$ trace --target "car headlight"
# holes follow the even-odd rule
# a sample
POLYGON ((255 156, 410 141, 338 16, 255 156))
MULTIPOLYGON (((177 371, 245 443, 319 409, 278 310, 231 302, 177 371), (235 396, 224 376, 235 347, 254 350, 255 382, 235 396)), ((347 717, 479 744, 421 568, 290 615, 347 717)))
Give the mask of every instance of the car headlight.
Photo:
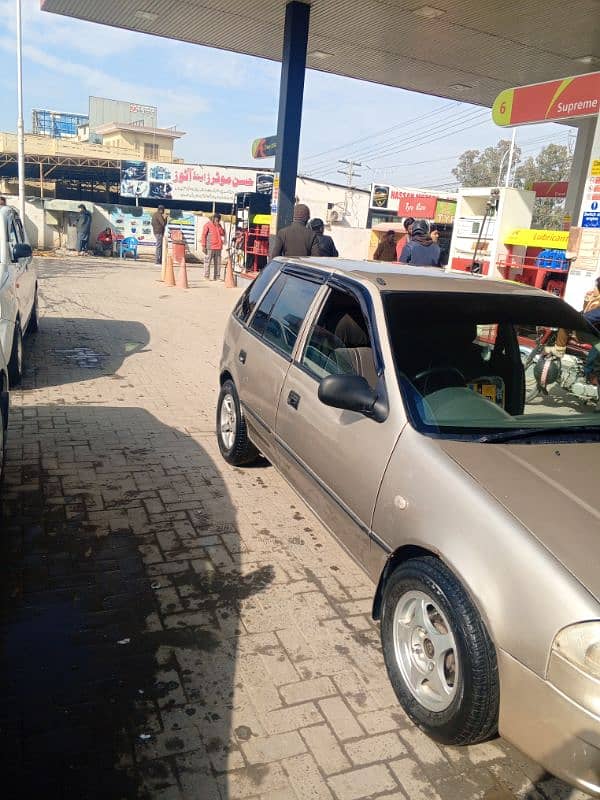
POLYGON ((569 626, 558 633, 554 641, 552 651, 583 672, 596 679, 600 680, 600 621, 592 621, 569 626))
POLYGON ((567 697, 596 716, 600 716, 600 620, 578 623, 561 630, 556 636, 553 643, 546 677, 549 682, 567 697))

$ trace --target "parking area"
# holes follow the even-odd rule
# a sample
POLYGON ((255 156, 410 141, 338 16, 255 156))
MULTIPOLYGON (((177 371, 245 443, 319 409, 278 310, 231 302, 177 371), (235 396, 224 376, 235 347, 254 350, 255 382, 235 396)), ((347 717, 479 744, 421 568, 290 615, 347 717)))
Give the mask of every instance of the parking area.
POLYGON ((251 468, 230 468, 220 458, 213 431, 221 339, 227 315, 239 292, 200 279, 200 268, 191 269, 191 290, 164 288, 153 266, 91 259, 40 260, 41 325, 39 335, 27 343, 24 386, 14 392, 0 539, 0 726, 7 798, 180 798, 204 800, 384 800, 577 800, 585 796, 551 778, 500 739, 466 749, 438 747, 405 718, 388 683, 380 650, 378 626, 369 619, 374 587, 267 462, 251 468))

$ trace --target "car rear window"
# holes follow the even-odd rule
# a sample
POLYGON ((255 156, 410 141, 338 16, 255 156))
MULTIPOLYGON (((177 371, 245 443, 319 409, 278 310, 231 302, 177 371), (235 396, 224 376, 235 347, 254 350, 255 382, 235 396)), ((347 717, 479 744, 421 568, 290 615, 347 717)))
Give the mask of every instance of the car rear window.
POLYGON ((246 290, 241 297, 235 307, 233 313, 236 318, 242 322, 247 322, 251 315, 255 307, 273 278, 281 268, 282 264, 276 261, 272 261, 263 268, 250 286, 246 290))
POLYGON ((321 285, 292 275, 281 274, 274 282, 261 302, 251 322, 251 328, 266 341, 287 355, 291 355, 304 319, 321 285))

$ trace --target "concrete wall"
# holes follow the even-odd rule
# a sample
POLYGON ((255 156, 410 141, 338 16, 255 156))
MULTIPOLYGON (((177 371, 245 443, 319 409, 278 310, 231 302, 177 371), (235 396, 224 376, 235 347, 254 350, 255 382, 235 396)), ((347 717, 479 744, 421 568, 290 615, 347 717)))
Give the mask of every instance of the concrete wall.
POLYGON ((351 228, 337 225, 325 230, 327 235, 331 235, 339 252, 340 257, 355 259, 367 259, 369 254, 369 244, 372 230, 364 228, 351 228))

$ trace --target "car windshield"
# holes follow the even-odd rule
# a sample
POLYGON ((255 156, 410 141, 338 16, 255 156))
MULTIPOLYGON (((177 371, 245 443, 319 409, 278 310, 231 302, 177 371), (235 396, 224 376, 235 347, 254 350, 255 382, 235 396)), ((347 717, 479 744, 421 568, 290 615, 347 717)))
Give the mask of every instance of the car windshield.
POLYGON ((426 434, 491 442, 513 441, 536 442, 564 437, 571 441, 590 441, 600 439, 600 407, 598 385, 600 374, 600 336, 584 317, 558 298, 534 294, 441 292, 437 293, 391 292, 383 295, 390 339, 398 378, 411 423, 426 434))

